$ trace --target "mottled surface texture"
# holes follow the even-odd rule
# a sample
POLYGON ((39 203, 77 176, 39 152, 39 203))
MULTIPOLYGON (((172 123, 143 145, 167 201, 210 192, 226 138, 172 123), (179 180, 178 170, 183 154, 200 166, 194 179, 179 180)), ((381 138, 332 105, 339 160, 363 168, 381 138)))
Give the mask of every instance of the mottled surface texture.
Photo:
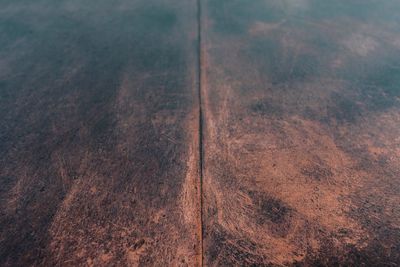
POLYGON ((163 0, 111 1, 68 0, 62 1, 41 0, 27 1, 0 1, 0 182, 0 266, 59 266, 196 265, 200 256, 200 229, 198 181, 198 120, 196 74, 197 65, 196 22, 196 1, 163 0))
POLYGON ((208 0, 203 2, 203 60, 204 70, 202 90, 205 117, 204 122, 204 248, 205 266, 253 265, 260 266, 400 266, 400 2, 393 0, 378 1, 370 0, 340 0, 334 1, 312 0, 208 0))
POLYGON ((0 266, 400 266, 400 2, 395 0, 58 0, 0 0, 0 266))

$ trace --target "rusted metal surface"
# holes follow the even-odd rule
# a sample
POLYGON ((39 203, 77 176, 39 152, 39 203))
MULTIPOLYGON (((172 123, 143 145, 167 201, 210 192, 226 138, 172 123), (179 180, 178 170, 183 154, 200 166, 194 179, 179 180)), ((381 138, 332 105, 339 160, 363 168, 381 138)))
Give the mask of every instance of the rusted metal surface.
POLYGON ((400 262, 400 18, 400 4, 397 0, 333 1, 311 0, 135 0, 37 1, 1 1, 0 9, 0 266, 399 266, 400 262))
POLYGON ((204 149, 204 253, 206 266, 282 266, 398 266, 400 262, 400 71, 400 21, 398 16, 400 5, 398 1, 330 1, 308 0, 279 1, 271 0, 210 0, 204 2, 203 31, 203 59, 205 71, 202 89, 205 116, 204 149))
POLYGON ((196 14, 196 1, 103 1, 2 1, 0 5, 0 84, 1 88, 0 111, 0 161, 1 167, 0 202, 0 266, 72 266, 183 265, 196 266, 200 260, 200 229, 198 181, 198 141, 196 14))

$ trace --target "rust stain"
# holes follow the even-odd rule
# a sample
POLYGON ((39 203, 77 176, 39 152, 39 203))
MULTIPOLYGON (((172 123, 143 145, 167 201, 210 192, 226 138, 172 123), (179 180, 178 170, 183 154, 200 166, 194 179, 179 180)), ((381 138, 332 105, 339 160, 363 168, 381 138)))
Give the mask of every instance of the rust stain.
POLYGON ((99 1, 83 4, 76 1, 58 1, 54 4, 47 0, 33 3, 4 1, 0 5, 0 266, 396 266, 400 264, 400 74, 399 3, 393 0, 373 1, 264 0, 177 0, 99 1))

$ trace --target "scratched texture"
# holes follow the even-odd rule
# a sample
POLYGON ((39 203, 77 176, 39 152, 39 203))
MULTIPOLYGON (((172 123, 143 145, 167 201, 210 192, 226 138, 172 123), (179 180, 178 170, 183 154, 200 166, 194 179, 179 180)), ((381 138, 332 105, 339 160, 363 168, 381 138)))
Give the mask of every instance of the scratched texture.
POLYGON ((200 261, 200 221, 198 184, 198 143, 197 40, 196 2, 172 0, 96 1, 86 0, 54 1, 50 0, 20 1, 0 1, 0 266, 196 266, 200 261))
POLYGON ((302 266, 400 266, 400 3, 396 0, 201 0, 200 26, 196 0, 59 0, 3 0, 0 5, 0 266, 200 266, 302 266), (201 29, 201 51, 198 50, 198 25, 201 29), (201 122, 199 116, 199 92, 201 97, 201 122))
POLYGON ((203 178, 204 206, 204 261, 207 266, 400 266, 400 15, 400 1, 346 0, 329 1, 315 0, 203 0, 203 74, 202 87, 204 118, 204 174, 203 178))

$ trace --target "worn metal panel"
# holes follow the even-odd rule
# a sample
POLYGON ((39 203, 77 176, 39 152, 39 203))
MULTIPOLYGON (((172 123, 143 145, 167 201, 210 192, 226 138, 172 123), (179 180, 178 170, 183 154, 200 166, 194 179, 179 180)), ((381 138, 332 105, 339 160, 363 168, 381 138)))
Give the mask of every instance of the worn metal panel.
POLYGON ((71 266, 184 265, 195 266, 200 264, 200 199, 198 183, 198 141, 197 38, 196 1, 160 1, 105 1, 55 1, 41 0, 35 1, 1 1, 0 6, 0 203, 0 266, 71 266))
POLYGON ((203 79, 202 89, 204 117, 204 174, 203 178, 204 206, 204 254, 206 266, 287 266, 394 266, 400 263, 400 194, 400 42, 399 1, 388 1, 252 0, 208 0, 203 2, 203 79))

